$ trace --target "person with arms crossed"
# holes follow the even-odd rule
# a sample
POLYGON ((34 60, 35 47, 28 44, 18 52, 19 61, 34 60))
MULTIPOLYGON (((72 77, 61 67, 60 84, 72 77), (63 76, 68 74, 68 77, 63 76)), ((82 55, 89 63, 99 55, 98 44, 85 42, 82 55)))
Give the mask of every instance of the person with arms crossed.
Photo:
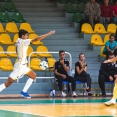
MULTIPOLYGON (((99 75, 98 78, 99 87, 100 87, 102 92, 102 96, 105 97, 106 96, 105 87, 105 82, 114 81, 115 79, 114 75, 117 74, 117 62, 107 63, 103 63, 106 61, 102 62, 100 69, 99 75)), ((113 53, 110 53, 108 56, 108 60, 109 60, 115 57, 113 53)))
POLYGON ((27 91, 36 77, 36 74, 28 67, 27 67, 26 63, 27 65, 27 52, 29 44, 33 42, 39 41, 50 35, 55 33, 55 30, 51 31, 48 33, 40 36, 36 38, 31 40, 32 39, 28 39, 28 31, 21 29, 20 29, 18 34, 19 36, 19 37, 15 45, 16 45, 16 52, 18 56, 18 61, 15 63, 14 68, 12 72, 9 76, 9 77, 6 82, 0 85, 0 92, 11 85, 14 81, 23 75, 25 75, 29 76, 29 78, 26 83, 23 90, 22 90, 20 94, 24 97, 27 98, 31 98, 27 92, 27 91))
MULTIPOLYGON (((114 75, 115 79, 115 85, 113 91, 113 95, 112 99, 104 103, 104 104, 108 106, 113 105, 117 104, 116 103, 117 95, 117 74, 114 75)), ((112 63, 117 61, 117 57, 112 58, 114 59, 105 60, 104 63, 112 63)))
POLYGON ((111 53, 113 53, 116 57, 117 53, 117 42, 115 40, 115 36, 111 34, 109 37, 109 39, 105 44, 104 51, 103 49, 103 54, 105 54, 108 59, 108 55, 111 53))
POLYGON ((80 53, 79 56, 79 61, 75 63, 75 73, 74 77, 76 81, 78 81, 83 82, 87 84, 86 90, 88 94, 88 96, 92 96, 91 89, 91 78, 89 74, 87 72, 87 63, 85 61, 85 55, 82 53, 80 53))
POLYGON ((75 97, 77 96, 75 92, 76 84, 75 79, 72 77, 68 75, 68 72, 70 68, 69 67, 69 61, 65 59, 65 51, 64 50, 60 50, 59 53, 59 55, 60 59, 55 63, 55 67, 54 74, 55 72, 55 77, 57 80, 59 89, 62 97, 66 97, 66 94, 63 92, 62 87, 62 82, 65 81, 71 82, 72 86, 72 93, 73 91, 72 96, 75 97))

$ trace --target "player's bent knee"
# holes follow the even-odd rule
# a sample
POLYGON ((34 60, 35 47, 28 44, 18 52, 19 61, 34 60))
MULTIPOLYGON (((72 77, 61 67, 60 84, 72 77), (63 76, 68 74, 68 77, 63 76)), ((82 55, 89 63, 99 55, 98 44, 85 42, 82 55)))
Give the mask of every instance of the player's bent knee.
POLYGON ((36 73, 33 73, 32 78, 32 79, 36 79, 36 73))
POLYGON ((36 77, 36 73, 32 71, 31 71, 26 75, 33 79, 37 78, 36 77))
POLYGON ((15 80, 9 77, 5 83, 5 86, 6 88, 10 86, 15 80))

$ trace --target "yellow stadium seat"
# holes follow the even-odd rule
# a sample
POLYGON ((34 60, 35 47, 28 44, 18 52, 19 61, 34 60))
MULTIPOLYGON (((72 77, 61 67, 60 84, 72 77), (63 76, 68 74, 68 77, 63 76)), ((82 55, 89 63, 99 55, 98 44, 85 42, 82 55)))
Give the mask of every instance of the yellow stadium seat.
POLYGON ((5 33, 6 31, 4 29, 2 24, 0 22, 0 33, 5 33))
POLYGON ((103 25, 104 24, 101 24, 99 23, 95 25, 94 30, 97 34, 98 33, 104 34, 108 33, 105 29, 103 25))
MULTIPOLYGON (((48 52, 48 48, 47 50, 46 46, 38 46, 36 52, 48 52)), ((43 57, 52 57, 52 55, 48 53, 37 53, 38 56, 43 57)))
POLYGON ((108 33, 106 36, 105 34, 104 40, 104 44, 109 40, 109 36, 110 36, 108 33))
MULTIPOLYGON (((12 45, 14 46, 8 46, 7 51, 8 52, 16 52, 16 46, 12 45)), ((15 53, 10 53, 12 54, 8 53, 7 54, 8 56, 13 57, 17 57, 17 54, 15 53)))
POLYGON ((8 23, 7 23, 6 27, 6 31, 10 33, 18 33, 19 31, 17 26, 14 22, 10 22, 8 23))
MULTIPOLYGON (((33 48, 30 46, 28 46, 27 55, 28 57, 30 54, 30 53, 34 52, 33 48)), ((36 57, 37 55, 36 54, 32 54, 31 57, 36 57)))
POLYGON ((90 24, 86 23, 85 22, 82 26, 81 31, 83 33, 90 34, 95 33, 92 28, 90 24))
MULTIPOLYGON (((0 57, 6 57, 8 56, 4 53, 0 53, 0 57)), ((0 45, 0 52, 4 52, 4 50, 0 45)))
POLYGON ((39 65, 40 65, 41 61, 39 58, 33 58, 30 63, 30 68, 34 70, 42 70, 39 65))
MULTIPOLYGON (((36 34, 30 34, 29 37, 29 39, 33 39, 38 37, 38 35, 36 34)), ((43 45, 43 42, 37 41, 38 42, 34 42, 31 44, 38 45, 43 45)))
POLYGON ((54 70, 54 66, 56 61, 54 58, 48 58, 49 71, 53 71, 54 70))
POLYGON ((15 34, 13 38, 13 42, 16 43, 16 41, 17 41, 19 37, 18 38, 18 34, 15 34))
POLYGON ((100 56, 105 57, 106 57, 105 53, 104 55, 103 52, 105 46, 102 46, 100 50, 100 56))
POLYGON ((11 60, 7 58, 2 58, 0 62, 0 67, 2 70, 7 71, 13 70, 13 66, 11 60))
POLYGON ((29 23, 21 23, 20 28, 21 29, 27 30, 29 34, 30 33, 35 33, 32 29, 29 23))
POLYGON ((91 38, 91 44, 94 44, 96 46, 100 46, 104 45, 104 44, 101 37, 99 36, 101 35, 93 34, 91 38))
POLYGON ((115 35, 117 27, 115 24, 108 24, 107 31, 109 33, 114 33, 115 35))
POLYGON ((14 44, 14 42, 12 42, 11 37, 9 35, 4 33, 5 34, 1 34, 0 37, 0 43, 5 45, 14 44))

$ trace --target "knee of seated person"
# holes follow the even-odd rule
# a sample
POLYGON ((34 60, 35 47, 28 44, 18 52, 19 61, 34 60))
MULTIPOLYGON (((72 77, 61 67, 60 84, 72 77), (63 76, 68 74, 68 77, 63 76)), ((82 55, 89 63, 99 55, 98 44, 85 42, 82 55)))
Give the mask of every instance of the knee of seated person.
POLYGON ((63 80, 63 78, 61 78, 57 79, 58 82, 62 82, 63 80))
POLYGON ((93 16, 89 16, 89 19, 93 19, 93 16))

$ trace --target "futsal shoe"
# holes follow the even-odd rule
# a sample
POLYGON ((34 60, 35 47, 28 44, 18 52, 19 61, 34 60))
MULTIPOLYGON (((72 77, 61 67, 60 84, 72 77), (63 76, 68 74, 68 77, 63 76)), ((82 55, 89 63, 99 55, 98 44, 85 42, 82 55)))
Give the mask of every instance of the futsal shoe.
POLYGON ((116 103, 116 101, 112 99, 111 100, 104 103, 107 107, 108 106, 115 105, 116 103))
POLYGON ((88 96, 92 96, 93 94, 90 92, 88 92, 88 96))
POLYGON ((61 95, 61 97, 66 97, 67 96, 66 93, 62 92, 61 95))
POLYGON ((29 98, 27 99, 31 98, 27 92, 25 92, 21 91, 20 94, 25 98, 29 98))
POLYGON ((92 96, 93 95, 90 91, 90 89, 86 89, 86 91, 88 94, 88 96, 92 96))
POLYGON ((106 92, 102 92, 102 97, 106 97, 106 92))
POLYGON ((77 97, 77 96, 76 92, 73 92, 72 95, 72 97, 77 97))

